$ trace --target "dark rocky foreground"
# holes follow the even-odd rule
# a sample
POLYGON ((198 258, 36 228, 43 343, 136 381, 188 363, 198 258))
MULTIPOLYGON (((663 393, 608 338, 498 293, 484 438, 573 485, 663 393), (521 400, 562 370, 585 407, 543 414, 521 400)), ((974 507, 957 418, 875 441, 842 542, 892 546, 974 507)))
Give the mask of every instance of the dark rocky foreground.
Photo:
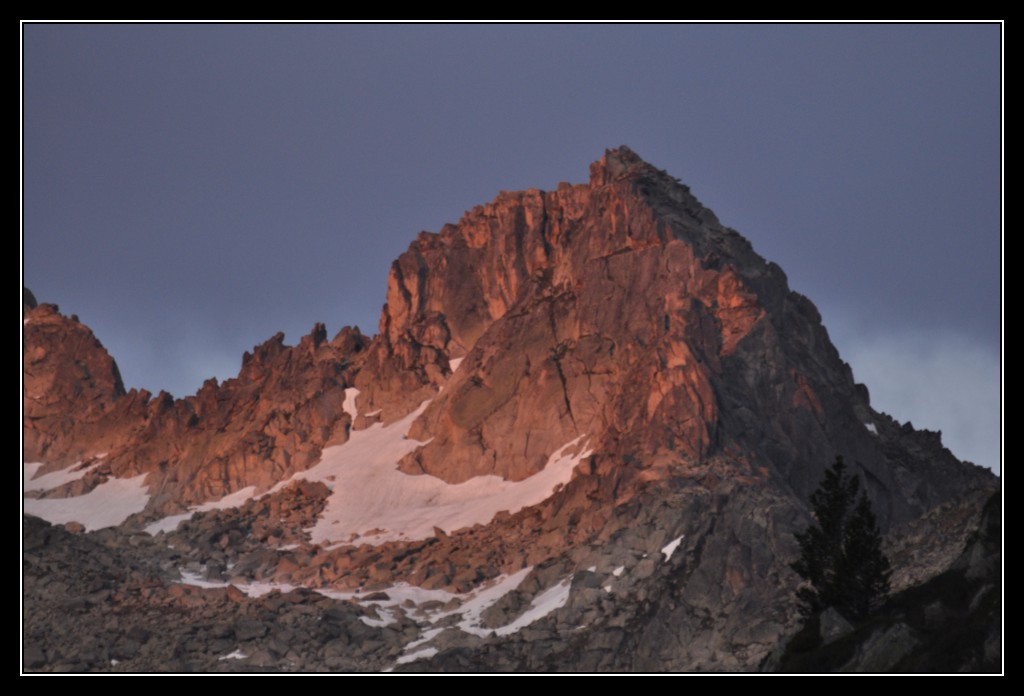
MULTIPOLYGON (((716 499, 691 486, 625 502, 605 533, 565 554, 537 564, 467 625, 471 595, 449 593, 397 603, 388 593, 395 591, 370 577, 355 598, 329 598, 309 588, 250 597, 235 586, 204 588, 181 584, 181 580, 218 582, 224 576, 243 589, 279 576, 294 554, 319 555, 315 547, 269 551, 260 531, 264 503, 198 515, 174 533, 151 536, 121 528, 81 534, 25 516, 24 575, 24 668, 31 671, 382 671, 674 671, 696 662, 709 671, 749 669, 790 628, 791 609, 784 600, 775 611, 743 617, 743 604, 762 600, 775 604, 784 591, 777 589, 767 597, 736 569, 727 588, 714 580, 740 559, 768 572, 773 550, 763 542, 758 551, 737 542, 738 536, 765 539, 776 515, 793 513, 752 496, 737 517, 713 515, 716 499)), ((359 554, 375 554, 383 574, 394 574, 393 560, 370 547, 360 547, 359 554)), ((305 499, 314 508, 317 496, 305 499)))
POLYGON ((419 633, 414 624, 400 620, 386 627, 370 627, 359 618, 376 618, 375 611, 352 602, 335 600, 305 589, 250 598, 235 587, 201 588, 173 582, 181 556, 145 535, 122 536, 114 530, 77 535, 32 517, 24 517, 24 636, 23 667, 29 671, 79 672, 112 671, 144 672, 351 670, 381 670, 393 663, 404 645, 419 633))
MULTIPOLYGON (((518 586, 484 609, 470 630, 461 614, 471 606, 470 596, 397 601, 392 588, 369 587, 339 599, 308 588, 276 589, 256 598, 242 591, 275 574, 293 551, 270 553, 260 540, 260 514, 269 500, 238 510, 197 515, 175 533, 152 536, 122 528, 80 534, 26 515, 24 519, 24 670, 47 672, 430 671, 675 671, 700 662, 699 671, 746 671, 757 666, 772 671, 998 671, 1001 654, 1001 586, 999 493, 993 496, 969 495, 895 532, 888 546, 902 576, 914 578, 880 611, 856 628, 833 616, 799 630, 786 594, 762 600, 780 602, 777 611, 728 609, 730 589, 713 582, 719 566, 732 584, 744 580, 727 570, 736 533, 726 528, 695 549, 682 542, 668 558, 661 548, 662 530, 644 525, 621 529, 604 543, 535 566, 518 586), (565 586, 565 603, 535 621, 523 620, 537 600, 565 586), (183 574, 192 582, 230 577, 237 586, 201 587, 182 583, 183 574), (223 563, 198 563, 226 538, 223 563), (699 622, 726 625, 725 629, 700 631, 699 622), (772 618, 740 626, 743 615, 772 618), (518 621, 524 624, 516 631, 503 630, 518 621)), ((624 513, 646 523, 685 511, 686 490, 661 498, 663 507, 643 514, 644 500, 626 506, 624 513)), ((294 509, 316 505, 317 496, 291 496, 294 509)), ((754 556, 743 561, 754 568, 764 562, 754 556)), ((301 524, 303 515, 284 515, 301 524)), ((750 525, 765 524, 753 514, 750 525)))
MULTIPOLYGON (((980 513, 974 526, 956 531, 967 532, 968 539, 961 552, 945 569, 919 584, 910 586, 895 594, 878 610, 857 626, 852 626, 832 610, 811 621, 761 666, 768 671, 795 672, 888 672, 921 673, 956 672, 997 673, 1002 671, 1002 513, 1001 496, 997 493, 990 496, 982 510, 973 505, 961 507, 953 516, 980 513)), ((929 527, 933 533, 944 531, 937 525, 929 527)))

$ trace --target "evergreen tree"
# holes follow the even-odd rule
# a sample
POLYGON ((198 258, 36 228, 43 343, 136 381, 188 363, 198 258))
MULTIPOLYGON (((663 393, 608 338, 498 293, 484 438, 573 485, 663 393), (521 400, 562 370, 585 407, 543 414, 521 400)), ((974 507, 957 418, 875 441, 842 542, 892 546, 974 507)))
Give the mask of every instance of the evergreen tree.
POLYGON ((830 606, 851 619, 863 619, 874 604, 889 592, 890 565, 881 549, 882 539, 869 501, 862 491, 858 497, 859 477, 848 475, 841 456, 836 461, 810 499, 816 523, 796 537, 801 549, 801 558, 790 566, 809 584, 799 589, 798 594, 805 615, 815 614, 830 606))

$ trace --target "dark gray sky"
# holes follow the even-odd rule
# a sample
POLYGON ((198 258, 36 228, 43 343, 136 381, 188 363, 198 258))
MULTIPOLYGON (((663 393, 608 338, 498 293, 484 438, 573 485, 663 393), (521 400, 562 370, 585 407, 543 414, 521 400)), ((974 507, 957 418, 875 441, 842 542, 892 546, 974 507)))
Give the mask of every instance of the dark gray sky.
POLYGON ((703 202, 787 272, 792 287, 815 301, 838 348, 872 392, 874 406, 921 427, 940 429, 956 455, 999 469, 1001 27, 997 25, 176 25, 24 24, 23 29, 23 277, 40 301, 55 302, 90 325, 120 364, 126 385, 189 395, 208 377, 234 377, 244 351, 283 329, 290 344, 321 320, 331 333, 349 323, 375 334, 390 262, 424 229, 434 231, 498 192, 587 180, 587 166, 609 147, 627 144, 648 161, 688 183, 703 202))

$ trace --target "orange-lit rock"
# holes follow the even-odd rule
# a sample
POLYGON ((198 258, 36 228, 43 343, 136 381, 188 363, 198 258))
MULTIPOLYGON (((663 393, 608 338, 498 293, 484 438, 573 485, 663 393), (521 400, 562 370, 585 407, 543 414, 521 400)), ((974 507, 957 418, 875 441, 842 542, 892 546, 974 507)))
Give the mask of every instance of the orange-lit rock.
MULTIPOLYGON (((182 399, 124 390, 114 362, 86 327, 25 296, 25 457, 55 467, 106 453, 105 465, 79 486, 146 473, 154 510, 174 510, 252 486, 261 491, 316 462, 324 445, 344 443, 351 428, 392 423, 431 399, 408 436, 427 443, 401 460, 400 470, 459 483, 484 474, 517 481, 537 473, 556 449, 582 435, 602 461, 595 468, 624 482, 647 481, 680 473, 708 480, 749 474, 751 465, 763 473, 755 479, 807 495, 838 451, 864 473, 872 497, 891 501, 880 514, 883 520, 904 520, 950 494, 961 477, 950 460, 938 465, 949 476, 899 469, 914 461, 864 429, 865 420, 881 420, 831 344, 812 303, 788 289, 782 270, 758 256, 740 235, 723 225, 680 183, 623 146, 591 165, 589 183, 502 193, 436 234, 423 232, 392 265, 378 336, 371 340, 347 328, 330 341, 319 324, 293 347, 279 333, 244 356, 238 377, 219 384, 211 379, 193 396, 182 399), (356 421, 343 408, 347 387, 358 387, 356 421)), ((619 484, 616 495, 632 495, 619 484)))

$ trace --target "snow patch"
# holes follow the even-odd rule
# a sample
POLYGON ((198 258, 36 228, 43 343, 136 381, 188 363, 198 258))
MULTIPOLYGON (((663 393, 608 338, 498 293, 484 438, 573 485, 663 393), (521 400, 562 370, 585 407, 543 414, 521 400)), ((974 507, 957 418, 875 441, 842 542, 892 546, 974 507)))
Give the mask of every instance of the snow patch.
MULTIPOLYGON (((389 596, 389 600, 371 600, 373 604, 383 607, 396 607, 409 601, 417 605, 432 601, 448 602, 454 597, 459 596, 443 590, 431 590, 403 583, 398 584, 383 589, 389 596)), ((330 598, 342 600, 351 600, 359 602, 368 601, 359 591, 347 591, 327 589, 316 589, 318 593, 330 598)), ((373 590, 374 594, 379 590, 373 590)))
POLYGON ((213 588, 228 587, 230 583, 222 581, 212 581, 204 579, 199 573, 181 569, 179 572, 181 579, 180 584, 194 586, 204 588, 213 588))
POLYGON ((433 656, 438 653, 438 649, 433 647, 427 647, 413 653, 400 656, 397 660, 395 664, 403 664, 415 661, 421 659, 425 659, 433 656))
POLYGON ((509 576, 500 576, 493 585, 478 590, 470 594, 468 599, 458 608, 451 611, 442 613, 438 618, 457 613, 462 615, 462 620, 457 624, 460 629, 468 633, 483 637, 489 636, 493 629, 489 629, 481 627, 481 614, 505 595, 517 588, 533 568, 527 567, 509 576))
POLYGON ((440 635, 445 630, 444 626, 440 628, 432 628, 424 631, 420 638, 409 643, 405 646, 404 650, 409 650, 423 644, 428 642, 438 635, 440 635))
POLYGON ((345 389, 344 395, 345 393, 342 409, 354 419, 358 416, 358 413, 356 405, 356 398, 360 392, 358 389, 351 387, 345 389))
POLYGON ((62 524, 70 522, 79 522, 89 531, 119 525, 131 515, 143 511, 150 497, 144 482, 147 474, 141 474, 132 478, 110 478, 86 494, 74 497, 41 499, 24 498, 24 512, 39 517, 53 524, 62 524))
POLYGON ((449 366, 452 373, 454 374, 462 363, 465 357, 461 357, 459 358, 449 359, 449 366))
MULTIPOLYGON (((481 616, 484 611, 510 592, 518 588, 533 569, 527 566, 511 575, 501 576, 465 594, 458 594, 440 590, 431 590, 400 583, 382 589, 388 596, 388 600, 372 600, 381 618, 359 617, 364 624, 374 627, 385 627, 398 621, 407 609, 410 600, 421 614, 420 621, 429 627, 417 638, 406 645, 404 651, 419 648, 432 640, 450 626, 480 637, 513 633, 549 614, 567 602, 572 575, 535 597, 528 610, 508 625, 494 629, 481 627, 481 616), (425 611, 417 607, 429 603, 447 605, 457 598, 460 602, 454 608, 425 611), (454 623, 450 617, 458 617, 454 623)), ((233 585, 250 597, 259 597, 276 589, 284 593, 297 589, 294 585, 265 582, 237 583, 205 580, 200 573, 181 569, 181 584, 205 588, 220 588, 233 585)), ((345 601, 362 601, 361 592, 321 589, 314 590, 323 596, 345 601)), ((426 647, 400 656, 397 665, 431 656, 436 653, 436 648, 426 647)))
POLYGON ((623 573, 625 570, 625 566, 620 566, 616 568, 615 568, 612 573, 614 577, 620 577, 623 573))
POLYGON ((612 587, 610 584, 604 586, 603 589, 606 593, 611 593, 612 591, 612 587))
POLYGON ((531 603, 530 608, 511 623, 494 630, 498 636, 504 636, 517 632, 521 629, 541 619, 565 605, 569 598, 572 576, 570 575, 559 583, 539 594, 531 603))
POLYGON ((242 659, 247 659, 249 656, 242 652, 241 649, 237 649, 232 652, 226 655, 221 656, 217 659, 220 661, 235 659, 241 660, 242 659))
POLYGON ((382 627, 390 625, 397 622, 399 618, 394 611, 390 611, 379 607, 378 612, 378 618, 374 618, 367 616, 359 616, 360 621, 369 626, 374 627, 382 627))
MULTIPOLYGON (((294 476, 288 481, 300 479, 324 482, 332 491, 321 515, 310 531, 312 543, 324 545, 358 542, 376 545, 391 541, 404 541, 428 538, 434 535, 434 526, 449 531, 490 522, 500 510, 512 513, 543 501, 568 482, 577 463, 592 452, 585 450, 570 454, 584 440, 582 435, 552 454, 542 472, 518 482, 509 482, 497 476, 480 476, 459 484, 449 484, 433 476, 405 474, 397 469, 398 460, 425 444, 407 437, 408 429, 430 402, 426 401, 406 417, 387 426, 377 423, 363 430, 353 431, 347 443, 325 449, 319 464, 294 476), (336 486, 334 481, 344 481, 344 486, 336 486)), ((286 486, 286 481, 275 486, 274 491, 286 486)))
POLYGON ((161 532, 171 532, 175 530, 180 522, 189 519, 195 512, 204 512, 217 509, 225 509, 239 507, 255 496, 256 490, 255 486, 249 486, 226 496, 217 501, 213 501, 190 507, 187 512, 169 516, 156 521, 146 526, 143 530, 152 535, 161 532))
POLYGON ((82 462, 77 462, 64 469, 48 473, 35 478, 36 473, 42 467, 43 463, 32 462, 23 464, 24 474, 24 480, 23 491, 44 491, 53 489, 70 482, 83 478, 87 472, 99 465, 99 462, 85 467, 81 467, 82 462))
MULTIPOLYGON (((512 514, 526 507, 538 504, 569 482, 577 464, 592 453, 581 445, 585 436, 578 437, 552 454, 543 470, 523 481, 511 482, 496 476, 480 476, 459 484, 450 484, 430 475, 408 475, 397 469, 398 460, 425 444, 406 437, 410 427, 430 403, 426 401, 404 418, 385 427, 381 422, 351 433, 348 443, 325 449, 319 464, 277 484, 270 492, 275 492, 298 479, 323 482, 332 490, 324 510, 310 531, 314 544, 380 543, 431 538, 436 527, 449 531, 491 522, 496 514, 504 510, 512 514)), ((118 524, 132 514, 143 511, 149 498, 141 475, 132 479, 110 479, 86 495, 61 499, 26 499, 25 511, 56 523, 79 521, 90 530, 118 524)), ((145 529, 148 533, 169 532, 197 512, 238 507, 256 496, 256 487, 248 487, 217 500, 191 507, 188 511, 152 522, 145 529)), ((70 468, 31 480, 43 464, 25 463, 25 490, 44 490, 81 478, 89 470, 70 468)), ((347 388, 343 408, 355 417, 357 389, 347 388)))
MULTIPOLYGON (((549 595, 562 592, 560 584, 536 597, 527 611, 515 621, 498 629, 486 628, 481 625, 481 614, 511 591, 517 589, 529 574, 533 567, 526 567, 509 576, 502 576, 464 595, 453 594, 445 591, 397 586, 386 590, 392 604, 405 603, 410 590, 418 590, 426 601, 437 600, 447 603, 456 598, 462 601, 456 608, 431 612, 426 617, 426 622, 435 626, 424 631, 419 638, 408 643, 403 650, 408 651, 429 642, 451 625, 449 617, 458 616, 460 620, 452 626, 464 632, 481 637, 487 637, 493 634, 504 635, 515 632, 564 604, 565 598, 559 603, 549 595)), ((424 648, 402 656, 396 664, 400 664, 434 655, 426 653, 432 648, 424 648)), ((563 581, 566 585, 564 591, 567 599, 570 577, 563 581)))
POLYGON ((872 422, 870 423, 866 423, 864 424, 867 430, 873 434, 877 436, 878 432, 876 425, 872 422))
POLYGON ((237 588, 242 591, 250 597, 257 598, 270 593, 276 590, 282 593, 287 593, 299 588, 298 586, 288 583, 280 583, 255 581, 242 585, 236 585, 237 588))
POLYGON ((683 535, 666 544, 661 550, 661 553, 665 555, 665 561, 667 562, 671 557, 676 549, 679 545, 683 539, 685 535, 683 535))
MULTIPOLYGON (((298 586, 288 583, 279 583, 258 581, 246 582, 213 581, 204 579, 201 574, 183 569, 178 569, 181 577, 180 584, 204 588, 221 588, 232 586, 250 597, 257 598, 275 591, 286 593, 296 590, 298 586)), ((319 592, 326 596, 327 592, 319 592)))
MULTIPOLYGON (((403 664, 433 656, 438 650, 433 647, 422 647, 451 626, 480 637, 509 635, 545 617, 565 605, 568 600, 573 576, 569 576, 536 596, 527 610, 509 624, 495 628, 486 628, 481 625, 481 617, 484 611, 522 584, 533 568, 526 567, 511 575, 501 576, 465 594, 458 594, 440 590, 430 590, 401 583, 375 591, 385 591, 388 596, 388 600, 372 600, 381 618, 359 617, 362 622, 373 627, 385 627, 398 621, 409 608, 410 599, 420 614, 417 620, 429 627, 417 638, 406 645, 404 651, 413 651, 400 656, 395 664, 403 664), (457 607, 446 609, 442 608, 426 611, 418 607, 427 603, 448 605, 455 599, 459 600, 457 607)), ((275 590, 288 593, 297 587, 286 583, 255 582, 244 584, 204 580, 199 573, 181 570, 181 583, 206 588, 225 587, 232 584, 250 597, 257 597, 275 590)), ((339 600, 362 601, 361 592, 322 589, 315 590, 321 595, 339 600)), ((609 584, 604 591, 612 591, 609 584)))

